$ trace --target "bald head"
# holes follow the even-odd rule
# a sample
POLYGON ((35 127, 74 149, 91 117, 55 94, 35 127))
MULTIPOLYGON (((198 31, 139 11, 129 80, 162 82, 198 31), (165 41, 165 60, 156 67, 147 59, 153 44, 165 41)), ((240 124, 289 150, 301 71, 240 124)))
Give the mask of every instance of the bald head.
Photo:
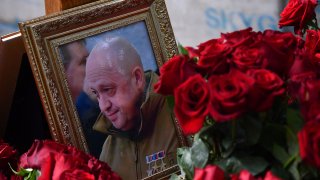
POLYGON ((97 97, 101 111, 111 122, 116 128, 123 130, 128 130, 136 127, 140 118, 140 113, 139 108, 142 103, 144 90, 146 82, 140 58, 134 47, 127 41, 121 38, 113 38, 99 43, 94 47, 89 56, 87 61, 85 82, 88 87, 97 97))
POLYGON ((111 72, 118 72, 124 75, 128 75, 135 67, 139 67, 143 69, 140 57, 135 48, 126 40, 122 38, 118 37, 107 39, 103 41, 96 44, 90 54, 88 58, 86 71, 89 72, 91 67, 95 68, 102 68, 111 72))

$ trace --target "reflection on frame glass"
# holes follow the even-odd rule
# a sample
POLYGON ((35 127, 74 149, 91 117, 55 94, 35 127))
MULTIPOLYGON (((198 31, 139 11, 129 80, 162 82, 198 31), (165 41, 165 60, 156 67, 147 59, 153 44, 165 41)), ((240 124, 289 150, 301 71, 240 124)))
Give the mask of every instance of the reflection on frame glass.
POLYGON ((145 178, 154 179, 165 178, 170 174, 178 171, 176 159, 176 148, 187 145, 180 128, 167 103, 166 98, 153 92, 153 86, 157 81, 159 68, 165 61, 176 53, 177 49, 166 8, 163 0, 156 0, 136 1, 132 0, 116 1, 105 0, 86 5, 57 14, 37 19, 19 24, 24 40, 50 128, 52 136, 56 141, 73 145, 95 156, 108 163, 112 169, 125 179, 141 179, 145 178))

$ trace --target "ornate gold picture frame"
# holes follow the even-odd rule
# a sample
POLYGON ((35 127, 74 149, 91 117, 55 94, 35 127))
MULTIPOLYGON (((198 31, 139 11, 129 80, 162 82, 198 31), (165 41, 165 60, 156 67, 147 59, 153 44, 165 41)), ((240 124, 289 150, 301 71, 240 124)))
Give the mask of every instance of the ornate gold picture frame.
MULTIPOLYGON (((63 52, 65 47, 72 43, 81 41, 89 53, 96 42, 114 36, 121 36, 127 39, 137 50, 141 57, 144 70, 149 70, 158 71, 165 61, 177 53, 177 47, 164 0, 103 0, 88 4, 48 16, 38 18, 30 21, 19 23, 19 25, 37 86, 46 115, 51 134, 54 140, 65 144, 69 144, 89 153, 88 140, 84 132, 85 132, 76 104, 66 68, 65 57, 63 52)), ((167 170, 150 177, 151 179, 165 177, 174 172, 178 171, 177 165, 167 166, 167 170)), ((186 146, 186 141, 176 120, 175 121, 176 131, 179 141, 179 146, 186 146)))

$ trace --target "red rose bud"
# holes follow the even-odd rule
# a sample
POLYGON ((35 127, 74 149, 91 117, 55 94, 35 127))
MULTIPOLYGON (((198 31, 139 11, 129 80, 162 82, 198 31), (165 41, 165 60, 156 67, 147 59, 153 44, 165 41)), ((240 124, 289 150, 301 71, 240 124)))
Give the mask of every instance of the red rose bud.
POLYGON ((203 125, 205 118, 208 114, 208 106, 210 97, 208 83, 198 74, 191 77, 177 88, 175 91, 175 100, 176 106, 175 104, 174 111, 176 116, 183 130, 184 134, 188 135, 190 134, 194 134, 200 130, 203 125))
POLYGON ((250 69, 252 70, 248 70, 246 74, 250 77, 252 77, 255 81, 255 82, 252 89, 250 93, 249 107, 254 110, 257 111, 265 111, 271 108, 273 104, 275 98, 284 94, 285 91, 284 84, 283 80, 276 74, 268 70, 262 69, 250 69))
POLYGON ((295 33, 301 35, 303 30, 306 26, 306 24, 310 21, 316 16, 315 11, 315 9, 317 5, 317 0, 290 0, 289 2, 280 15, 279 26, 280 28, 286 26, 294 26, 295 33))
POLYGON ((249 93, 254 83, 254 79, 247 76, 241 72, 236 70, 232 70, 229 74, 213 76, 209 77, 209 86, 211 95, 209 109, 210 107, 210 114, 217 122, 221 122, 231 120, 237 118, 243 114, 247 109, 249 93))
POLYGON ((160 69, 160 77, 158 82, 154 85, 154 89, 157 93, 165 95, 173 95, 174 91, 175 87, 176 88, 191 76, 197 74, 196 70, 196 64, 186 56, 174 56, 174 57, 167 61, 160 69))
POLYGON ((320 126, 320 122, 314 121, 310 121, 310 122, 306 124, 303 128, 298 134, 299 145, 300 153, 302 160, 320 169, 320 130, 319 132, 320 126))
POLYGON ((197 180, 224 180, 224 173, 222 169, 221 169, 217 166, 212 165, 208 165, 203 169, 195 168, 194 178, 192 179, 197 180))

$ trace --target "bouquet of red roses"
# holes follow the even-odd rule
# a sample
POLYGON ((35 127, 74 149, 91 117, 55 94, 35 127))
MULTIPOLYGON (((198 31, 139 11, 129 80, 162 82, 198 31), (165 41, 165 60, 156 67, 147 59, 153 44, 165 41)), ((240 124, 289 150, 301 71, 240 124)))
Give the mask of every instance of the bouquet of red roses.
POLYGON ((174 57, 161 67, 159 81, 155 86, 155 91, 164 95, 168 95, 168 100, 174 108, 174 112, 185 134, 189 136, 192 142, 191 147, 182 148, 178 149, 178 163, 182 172, 182 176, 188 179, 311 179, 320 179, 320 73, 320 33, 318 29, 314 11, 318 1, 312 0, 290 0, 288 5, 281 14, 279 26, 293 26, 297 36, 289 32, 281 32, 267 29, 263 32, 255 32, 250 28, 230 33, 221 34, 220 38, 210 40, 201 44, 196 48, 180 48, 181 54, 174 57), (301 38, 306 32, 306 39, 301 38))
POLYGON ((75 147, 65 145, 49 140, 39 141, 41 140, 35 140, 35 141, 29 150, 20 157, 20 161, 17 163, 16 151, 6 143, 0 143, 0 179, 7 179, 8 176, 12 179, 21 179, 36 180, 34 179, 45 180, 49 179, 58 180, 62 179, 71 180, 109 180, 107 179, 118 180, 122 179, 115 173, 111 169, 106 163, 100 161, 94 157, 76 149, 75 147), (18 172, 13 170, 10 173, 8 163, 9 163, 12 169, 16 169, 17 166, 18 172))

